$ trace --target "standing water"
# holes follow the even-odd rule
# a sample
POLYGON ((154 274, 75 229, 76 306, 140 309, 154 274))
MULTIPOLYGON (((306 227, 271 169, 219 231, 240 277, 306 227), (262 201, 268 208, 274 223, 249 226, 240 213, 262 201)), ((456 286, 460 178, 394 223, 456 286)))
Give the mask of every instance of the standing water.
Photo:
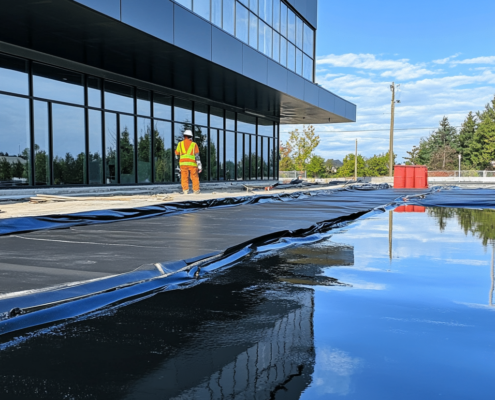
POLYGON ((142 301, 96 314, 76 321, 36 331, 0 337, 0 399, 6 399, 299 399, 427 399, 431 398, 464 399, 492 398, 494 378, 495 331, 493 299, 494 283, 493 257, 495 233, 495 211, 431 208, 422 212, 410 213, 388 212, 361 220, 321 242, 266 253, 245 261, 190 289, 163 293, 142 301))

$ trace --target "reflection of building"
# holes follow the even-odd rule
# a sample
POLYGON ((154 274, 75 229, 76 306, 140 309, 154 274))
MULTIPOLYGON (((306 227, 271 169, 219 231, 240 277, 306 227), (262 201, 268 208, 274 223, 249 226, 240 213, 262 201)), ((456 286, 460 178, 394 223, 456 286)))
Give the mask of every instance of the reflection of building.
MULTIPOLYGON (((173 149, 185 128, 193 128, 205 168, 201 180, 269 179, 278 177, 279 124, 348 122, 356 119, 356 106, 314 84, 317 0, 77 0, 57 0, 36 2, 17 0, 4 4, 0 18, 0 152, 28 160, 17 171, 28 185, 45 185, 166 183, 175 180, 173 149)), ((4 167, 0 181, 8 181, 14 176, 10 167, 4 167)))
POLYGON ((197 340, 189 343, 177 354, 166 361, 152 373, 140 380, 130 389, 128 398, 139 398, 151 393, 160 393, 161 398, 172 399, 262 399, 277 398, 279 390, 285 399, 298 399, 303 391, 311 382, 315 354, 314 350, 313 319, 313 293, 309 290, 293 292, 287 300, 296 302, 288 313, 268 302, 252 309, 232 327, 220 333, 215 326, 201 330, 197 340), (218 347, 212 346, 211 341, 224 345, 218 347))

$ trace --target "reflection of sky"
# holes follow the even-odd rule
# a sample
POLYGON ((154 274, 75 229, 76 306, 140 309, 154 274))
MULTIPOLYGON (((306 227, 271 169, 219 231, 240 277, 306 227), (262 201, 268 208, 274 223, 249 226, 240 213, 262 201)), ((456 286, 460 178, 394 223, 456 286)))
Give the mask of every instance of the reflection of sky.
POLYGON ((302 399, 343 397, 357 399, 412 399, 438 397, 454 399, 486 398, 495 376, 493 368, 495 326, 493 308, 488 306, 491 283, 491 247, 485 248, 479 240, 470 234, 465 235, 455 219, 449 220, 447 230, 440 232, 436 219, 425 214, 393 214, 393 259, 389 260, 388 223, 388 212, 380 216, 361 221, 346 231, 333 236, 331 241, 354 246, 354 266, 326 268, 325 274, 346 283, 352 284, 354 288, 315 288, 315 324, 316 364, 312 385, 303 393, 302 399))
POLYGON ((29 101, 26 99, 4 95, 0 95, 0 152, 7 153, 10 155, 16 155, 24 150, 28 145, 29 141, 29 101))

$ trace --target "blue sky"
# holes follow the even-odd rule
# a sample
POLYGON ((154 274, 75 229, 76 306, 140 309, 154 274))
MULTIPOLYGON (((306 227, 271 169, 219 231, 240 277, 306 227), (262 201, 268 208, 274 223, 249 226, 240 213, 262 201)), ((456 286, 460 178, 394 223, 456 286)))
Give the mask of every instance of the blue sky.
MULTIPOLYGON (((359 139, 359 152, 367 157, 388 151, 390 111, 390 85, 392 81, 402 84, 397 95, 401 102, 396 109, 395 129, 434 128, 445 114, 454 126, 460 125, 468 112, 482 109, 495 94, 495 0, 454 1, 438 0, 397 1, 383 0, 376 2, 361 0, 349 1, 319 0, 317 42, 317 66, 316 83, 358 105, 357 123, 317 125, 316 129, 322 140, 316 153, 326 158, 340 159, 354 150, 354 139, 359 139), (352 132, 332 133, 332 131, 350 131, 355 130, 377 130, 370 132, 352 132)), ((398 163, 419 139, 428 135, 433 129, 396 131, 394 145, 398 163)), ((282 132, 287 132, 295 126, 282 126, 282 132)), ((287 137, 282 133, 282 141, 287 137)))

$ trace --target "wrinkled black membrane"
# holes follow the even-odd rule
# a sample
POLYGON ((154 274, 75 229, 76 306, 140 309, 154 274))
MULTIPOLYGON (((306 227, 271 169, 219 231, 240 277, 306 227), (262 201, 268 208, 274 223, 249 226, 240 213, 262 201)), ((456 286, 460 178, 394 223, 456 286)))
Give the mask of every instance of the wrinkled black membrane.
MULTIPOLYGON (((273 195, 248 196, 197 201, 176 202, 136 208, 121 208, 114 210, 98 210, 71 214, 24 217, 0 219, 0 236, 5 235, 30 232, 49 229, 58 229, 76 226, 89 225, 162 216, 193 212, 204 209, 220 208, 252 204, 260 204, 296 200, 310 196, 327 195, 332 191, 286 193, 273 195)), ((371 190, 389 188, 387 184, 378 185, 352 186, 342 190, 371 190)))

